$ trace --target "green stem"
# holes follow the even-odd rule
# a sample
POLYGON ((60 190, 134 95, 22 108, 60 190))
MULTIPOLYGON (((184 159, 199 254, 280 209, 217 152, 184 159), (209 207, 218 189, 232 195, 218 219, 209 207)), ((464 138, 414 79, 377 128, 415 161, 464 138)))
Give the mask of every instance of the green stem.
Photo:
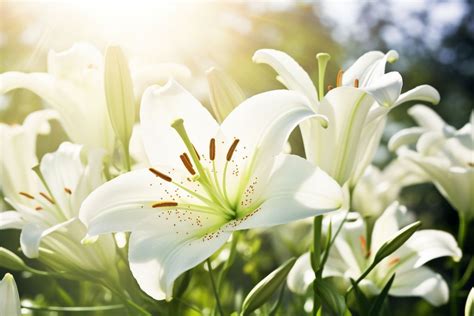
POLYGON ((217 307, 221 316, 223 316, 225 315, 223 311, 222 306, 220 301, 216 284, 213 274, 212 269, 211 262, 209 258, 206 261, 210 278, 214 295, 215 297, 217 307))
MULTIPOLYGON (((455 264, 453 273, 453 277, 451 285, 451 302, 450 307, 451 311, 451 315, 457 315, 458 310, 458 306, 457 302, 459 294, 459 291, 462 289, 457 285, 460 278, 461 260, 455 264)), ((462 251, 463 249, 467 229, 468 225, 468 221, 461 215, 459 219, 459 224, 457 240, 459 246, 462 251)))
MULTIPOLYGON (((359 277, 355 282, 355 285, 357 285, 376 267, 377 263, 377 262, 374 261, 359 277)), ((348 289, 345 294, 346 299, 348 295, 352 290, 353 288, 353 285, 351 285, 348 289)))
POLYGON ((51 306, 45 307, 35 306, 23 305, 20 307, 27 309, 37 311, 63 312, 81 312, 104 311, 121 309, 125 309, 124 305, 120 304, 115 304, 117 305, 97 306, 93 306, 73 307, 69 307, 51 306))
MULTIPOLYGON (((321 256, 321 248, 322 228, 322 224, 323 216, 314 216, 313 229, 313 245, 311 254, 311 258, 312 268, 317 278, 318 276, 318 272, 320 264, 321 256)), ((316 315, 319 308, 317 301, 316 287, 313 285, 313 315, 316 315)))

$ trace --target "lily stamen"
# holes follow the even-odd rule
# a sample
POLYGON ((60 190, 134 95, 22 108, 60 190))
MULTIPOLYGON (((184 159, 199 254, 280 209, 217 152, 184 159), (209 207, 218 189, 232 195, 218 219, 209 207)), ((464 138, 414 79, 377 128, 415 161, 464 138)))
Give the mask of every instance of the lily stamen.
POLYGON ((164 174, 153 168, 149 168, 149 171, 155 175, 155 176, 159 177, 164 180, 168 182, 172 182, 172 178, 164 174))
POLYGON ((168 201, 166 202, 159 202, 152 205, 153 208, 166 207, 173 207, 178 206, 178 203, 176 202, 168 201))
POLYGON ((36 209, 34 210, 39 211, 44 209, 40 206, 38 206, 34 208, 36 209))
POLYGON ((38 193, 52 204, 55 204, 55 201, 45 193, 43 192, 38 193))
POLYGON ((327 88, 327 90, 328 92, 333 89, 333 86, 332 85, 328 85, 327 88))
POLYGON ((359 87, 359 81, 360 80, 356 79, 354 81, 354 87, 357 88, 359 87))
POLYGON ((182 153, 184 154, 180 155, 180 158, 183 164, 190 174, 194 176, 196 173, 192 166, 191 161, 190 162, 189 158, 186 153, 182 153))
POLYGON ((25 192, 19 192, 19 194, 23 196, 33 200, 34 198, 35 197, 25 192))
POLYGON ((70 189, 66 187, 65 186, 64 190, 67 194, 71 195, 72 193, 71 189, 70 189))
MULTIPOLYGON (((199 154, 197 150, 194 145, 192 146, 195 152, 198 159, 199 161, 201 159, 199 154)), ((189 161, 189 158, 188 159, 189 161)))
POLYGON ((240 140, 239 139, 235 139, 231 146, 230 147, 226 156, 226 160, 229 161, 231 160, 234 152, 240 140))
POLYGON ((338 87, 342 86, 342 81, 343 73, 344 73, 342 69, 338 71, 336 79, 336 86, 338 87))
POLYGON ((210 141, 210 145, 209 152, 210 160, 213 161, 214 161, 215 157, 215 140, 213 137, 210 141))
POLYGON ((400 258, 395 258, 391 259, 388 263, 388 266, 391 267, 395 265, 399 262, 400 262, 400 258))

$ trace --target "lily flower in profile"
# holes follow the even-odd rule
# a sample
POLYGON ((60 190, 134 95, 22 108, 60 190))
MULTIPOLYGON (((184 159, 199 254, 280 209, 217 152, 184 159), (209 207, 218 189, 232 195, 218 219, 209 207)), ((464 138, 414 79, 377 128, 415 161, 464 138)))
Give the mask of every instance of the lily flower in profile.
POLYGON ((80 243, 86 228, 77 218, 80 205, 84 198, 95 188, 104 182, 102 175, 102 164, 103 150, 90 150, 88 157, 81 157, 82 146, 64 142, 56 152, 44 155, 39 165, 36 155, 36 136, 49 130, 48 121, 54 113, 50 109, 31 113, 25 120, 24 124, 12 126, 0 123, 0 144, 3 149, 0 158, 0 179, 5 200, 14 210, 0 212, 0 229, 21 229, 20 243, 23 253, 30 258, 38 258, 54 271, 69 272, 81 272, 108 271, 115 261, 115 245, 111 236, 105 236, 95 245, 85 246, 80 243))
POLYGON ((151 86, 144 94, 141 106, 141 125, 145 149, 152 167, 123 174, 99 187, 82 204, 80 218, 88 228, 88 238, 101 234, 122 231, 131 231, 129 246, 129 261, 131 270, 140 287, 149 295, 158 300, 171 299, 173 284, 179 275, 208 258, 224 244, 235 230, 277 225, 335 210, 341 206, 343 198, 340 186, 324 172, 302 158, 280 153, 290 133, 302 120, 312 117, 324 120, 314 114, 304 96, 299 93, 285 90, 267 92, 251 97, 242 103, 229 114, 220 126, 204 106, 176 82, 170 81, 165 87, 151 86))
POLYGON ((349 181, 351 190, 372 160, 381 138, 388 112, 394 108, 408 101, 419 100, 437 104, 440 98, 438 92, 430 86, 424 84, 402 94, 402 76, 397 72, 385 73, 386 62, 392 63, 398 59, 398 54, 393 50, 385 54, 378 51, 369 52, 363 55, 350 67, 344 72, 339 70, 335 87, 330 86, 325 94, 324 76, 327 63, 330 58, 329 54, 318 54, 319 72, 318 88, 315 87, 310 77, 295 60, 283 52, 271 49, 257 50, 253 57, 254 62, 269 64, 278 74, 277 79, 290 90, 300 91, 310 100, 313 110, 317 113, 327 117, 329 124, 327 130, 313 120, 304 121, 300 125, 307 159, 324 170, 342 185, 349 181))
POLYGON ((20 300, 17 287, 14 279, 11 274, 7 273, 4 277, 0 282, 0 315, 11 316, 21 316, 21 307, 20 300))
POLYGON ((474 122, 474 112, 471 113, 470 122, 458 130, 447 124, 432 110, 422 105, 418 105, 411 108, 409 113, 420 126, 405 129, 397 133, 390 139, 389 148, 397 152, 400 157, 414 163, 426 176, 459 213, 462 218, 470 222, 474 217, 474 131, 472 126, 474 122), (412 150, 407 146, 416 143, 416 150, 412 150))
MULTIPOLYGON (((451 257, 458 262, 463 254, 452 235, 443 231, 427 229, 415 232, 400 248, 382 260, 358 285, 366 295, 371 296, 377 295, 395 272, 395 278, 389 291, 389 295, 396 296, 417 296, 423 298, 433 305, 437 306, 447 304, 449 297, 448 286, 441 275, 424 266, 428 262, 434 259, 447 256, 451 257)), ((369 246, 365 221, 359 213, 350 213, 340 232, 337 236, 333 246, 330 250, 328 259, 323 271, 323 278, 332 277, 343 281, 349 286, 349 279, 357 279, 372 263, 377 252, 385 242, 389 241, 396 236, 401 228, 400 224, 407 210, 396 202, 391 204, 377 220, 371 235, 371 241, 369 246)), ((288 284, 290 289, 297 293, 304 294, 314 279, 314 273, 311 267, 309 252, 298 259, 288 277, 288 284)), ((338 228, 337 219, 332 225, 338 228)))
MULTIPOLYGON (((77 43, 67 50, 59 52, 49 51, 47 65, 48 73, 35 73, 7 72, 0 75, 0 94, 4 94, 12 90, 21 88, 29 90, 41 97, 45 102, 46 106, 57 111, 61 122, 69 138, 75 143, 86 145, 91 147, 104 149, 108 154, 114 150, 115 142, 114 133, 107 108, 104 85, 104 57, 98 49, 88 43, 77 43)), ((156 83, 175 76, 180 77, 185 77, 189 75, 189 71, 184 66, 169 64, 162 65, 150 65, 143 69, 132 69, 132 77, 136 87, 135 96, 141 96, 144 83, 156 83)))
POLYGON ((353 191, 352 200, 352 209, 358 212, 364 217, 371 217, 375 219, 380 216, 389 205, 397 200, 401 191, 404 187, 424 182, 426 182, 426 175, 422 172, 414 165, 408 161, 401 159, 396 159, 391 162, 382 170, 373 165, 369 165, 365 171, 364 175, 358 181, 353 191))

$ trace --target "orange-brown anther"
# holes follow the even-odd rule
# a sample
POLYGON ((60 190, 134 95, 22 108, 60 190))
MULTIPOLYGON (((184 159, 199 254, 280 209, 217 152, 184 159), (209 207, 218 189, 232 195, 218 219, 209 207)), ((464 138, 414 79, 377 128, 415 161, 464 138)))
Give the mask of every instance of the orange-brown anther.
POLYGON ((34 199, 35 198, 31 195, 25 192, 19 192, 19 194, 30 199, 34 199))
POLYGON ((159 177, 164 180, 168 182, 171 182, 172 180, 172 178, 164 174, 153 168, 149 168, 149 171, 155 175, 155 176, 159 177))
POLYGON ((153 208, 166 207, 174 207, 178 205, 178 203, 176 202, 159 202, 152 205, 153 208))
POLYGON ((362 235, 359 236, 359 237, 361 245, 361 247, 363 251, 367 257, 370 256, 370 251, 367 247, 367 242, 364 236, 362 235))
POLYGON ((67 194, 71 195, 72 193, 71 189, 70 189, 66 187, 65 186, 64 190, 67 194))
POLYGON ((227 161, 230 161, 232 159, 233 153, 234 153, 237 146, 239 142, 239 139, 235 139, 231 146, 230 147, 226 156, 227 161))
POLYGON ((360 80, 356 79, 354 81, 354 87, 357 88, 359 87, 359 81, 360 80))
POLYGON ((388 262, 389 267, 390 266, 393 266, 397 264, 399 261, 400 263, 400 258, 394 258, 392 259, 388 262))
POLYGON ((338 87, 342 86, 343 70, 339 70, 337 74, 336 81, 336 86, 338 87))
POLYGON ((34 208, 36 209, 34 210, 39 211, 43 209, 41 206, 38 206, 34 208))
POLYGON ((180 155, 180 158, 183 164, 188 171, 189 172, 193 175, 197 174, 196 173, 195 170, 194 170, 190 160, 186 153, 182 153, 184 154, 180 155))
POLYGON ((55 201, 45 193, 42 192, 38 193, 52 204, 55 204, 55 201))
POLYGON ((328 91, 328 92, 333 89, 333 86, 332 85, 328 85, 327 89, 328 91))
POLYGON ((215 140, 213 137, 210 141, 210 146, 209 151, 210 159, 212 162, 215 158, 215 140))

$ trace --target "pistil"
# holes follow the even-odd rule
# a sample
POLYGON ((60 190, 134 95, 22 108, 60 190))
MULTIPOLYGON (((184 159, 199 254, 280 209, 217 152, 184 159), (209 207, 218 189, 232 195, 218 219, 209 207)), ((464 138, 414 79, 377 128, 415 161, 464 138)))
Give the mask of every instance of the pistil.
POLYGON ((322 100, 324 97, 324 80, 326 68, 327 64, 330 59, 331 58, 329 54, 325 53, 320 53, 316 55, 316 57, 318 61, 318 83, 319 85, 318 90, 319 96, 319 100, 322 100))

